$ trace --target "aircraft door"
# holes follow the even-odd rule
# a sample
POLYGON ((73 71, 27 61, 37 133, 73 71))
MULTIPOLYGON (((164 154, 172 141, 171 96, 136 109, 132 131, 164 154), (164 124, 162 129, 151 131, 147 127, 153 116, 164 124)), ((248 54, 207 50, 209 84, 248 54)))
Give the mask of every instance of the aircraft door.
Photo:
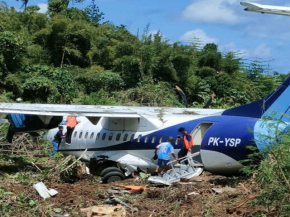
MULTIPOLYGON (((200 151, 201 145, 203 138, 207 131, 213 124, 214 123, 200 123, 191 133, 191 134, 194 140, 194 145, 191 150, 191 153, 194 153, 200 151)), ((202 155, 199 155, 195 157, 192 159, 198 162, 202 163, 201 156, 202 155)))

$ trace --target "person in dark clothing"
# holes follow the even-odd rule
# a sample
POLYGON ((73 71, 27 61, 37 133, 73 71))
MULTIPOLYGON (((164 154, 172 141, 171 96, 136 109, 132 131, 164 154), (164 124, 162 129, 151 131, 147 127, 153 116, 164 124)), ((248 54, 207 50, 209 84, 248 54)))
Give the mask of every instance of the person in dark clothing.
POLYGON ((58 148, 63 138, 65 138, 65 136, 63 134, 63 126, 59 126, 58 128, 59 128, 58 132, 55 134, 54 139, 52 142, 53 147, 52 152, 49 156, 52 157, 58 150, 58 148))
POLYGON ((182 147, 178 153, 178 158, 181 158, 187 156, 189 149, 190 151, 192 146, 193 147, 194 143, 193 145, 193 140, 192 135, 188 133, 185 129, 185 128, 182 127, 177 130, 181 133, 182 133, 182 136, 178 135, 178 138, 182 138, 183 142, 183 146, 182 147))

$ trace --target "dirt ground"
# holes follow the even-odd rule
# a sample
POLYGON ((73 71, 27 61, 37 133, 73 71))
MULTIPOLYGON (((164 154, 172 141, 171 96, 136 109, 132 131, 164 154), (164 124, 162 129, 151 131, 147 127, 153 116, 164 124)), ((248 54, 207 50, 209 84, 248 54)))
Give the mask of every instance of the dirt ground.
POLYGON ((7 146, 3 145, 0 149, 0 216, 13 216, 22 217, 31 216, 63 216, 67 214, 70 216, 87 216, 87 214, 80 209, 93 206, 113 205, 111 198, 118 198, 132 208, 126 208, 126 216, 131 217, 146 217, 169 216, 176 217, 211 216, 259 216, 263 215, 263 208, 254 205, 255 198, 257 194, 258 188, 253 177, 228 177, 212 174, 205 172, 200 176, 189 180, 183 180, 170 186, 165 186, 149 183, 142 174, 134 178, 130 178, 117 183, 101 184, 100 178, 92 175, 85 174, 74 180, 67 183, 61 177, 59 173, 55 173, 61 164, 67 160, 60 155, 60 160, 56 158, 48 158, 47 156, 50 151, 50 144, 46 146, 32 143, 29 139, 25 139, 27 145, 7 146), (47 187, 58 191, 58 194, 53 197, 44 200, 32 186, 42 180, 47 187), (149 189, 141 191, 131 193, 122 188, 115 186, 120 185, 130 185, 145 186, 149 189))
MULTIPOLYGON (((227 177, 210 175, 205 173, 201 176, 185 182, 179 182, 170 187, 164 186, 155 186, 149 183, 145 180, 141 180, 140 177, 129 179, 115 183, 103 184, 99 183, 99 178, 90 175, 86 175, 81 179, 74 183, 60 183, 52 181, 44 181, 45 185, 58 191, 57 195, 45 200, 41 198, 31 184, 27 185, 15 182, 0 181, 0 185, 16 195, 16 197, 6 198, 6 200, 10 200, 10 206, 19 206, 16 199, 21 195, 29 195, 29 198, 37 202, 38 208, 31 209, 31 216, 51 216, 59 214, 68 214, 71 216, 86 216, 86 214, 80 211, 80 208, 101 205, 105 204, 106 200, 111 197, 118 197, 133 208, 137 208, 139 210, 134 212, 127 208, 127 216, 136 216, 140 217, 157 216, 238 216, 252 216, 259 211, 259 207, 251 206, 251 202, 255 195, 252 191, 254 184, 252 179, 246 179, 239 177, 227 177), (141 193, 128 193, 121 190, 112 192, 116 184, 131 185, 141 185, 149 188, 141 193), (220 190, 224 192, 217 192, 220 190)), ((15 209, 19 212, 10 213, 9 216, 25 216, 21 209, 15 209)), ((22 208, 29 211, 29 207, 22 208)), ((0 214, 5 217, 5 212, 0 214)))

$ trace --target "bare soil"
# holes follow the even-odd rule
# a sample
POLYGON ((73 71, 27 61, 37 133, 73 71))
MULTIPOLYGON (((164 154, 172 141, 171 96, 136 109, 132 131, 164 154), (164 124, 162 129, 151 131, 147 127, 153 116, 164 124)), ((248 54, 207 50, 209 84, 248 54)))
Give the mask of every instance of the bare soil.
MULTIPOLYGON (((2 198, 2 200, 9 200, 12 206, 20 206, 17 202, 20 195, 26 195, 38 204, 38 209, 33 208, 30 216, 50 216, 58 213, 54 212, 57 208, 61 208, 61 214, 70 214, 70 216, 86 216, 86 214, 81 212, 80 208, 103 205, 108 198, 113 197, 117 197, 132 207, 137 208, 139 212, 132 212, 127 207, 127 216, 136 216, 140 217, 157 216, 245 216, 253 216, 263 208, 250 205, 255 196, 253 179, 246 179, 239 177, 227 177, 205 174, 190 180, 185 180, 188 182, 181 182, 169 187, 165 186, 155 186, 138 177, 124 180, 117 183, 101 184, 98 177, 90 175, 86 175, 74 183, 61 183, 53 181, 44 181, 45 185, 58 191, 56 196, 46 199, 41 198, 31 184, 15 183, 0 180, 0 185, 16 195, 16 198, 2 198), (117 184, 130 185, 140 185, 147 186, 149 189, 141 193, 134 194, 121 192, 113 193, 109 190, 117 184), (216 188, 226 190, 221 193, 214 192, 216 188)), ((8 216, 24 216, 21 209, 17 209, 8 216)), ((0 215, 5 217, 5 212, 0 215)), ((22 207, 26 210, 30 207, 22 207)))
POLYGON ((205 172, 201 176, 188 180, 184 180, 171 186, 154 185, 139 176, 121 181, 117 183, 101 184, 99 177, 85 174, 74 180, 66 184, 59 174, 50 172, 52 168, 57 168, 59 161, 46 157, 50 151, 50 146, 45 148, 30 141, 26 148, 18 145, 14 147, 3 146, 0 158, 0 216, 15 216, 19 217, 26 216, 61 216, 65 214, 69 214, 69 216, 86 216, 86 214, 79 209, 94 206, 100 206, 106 204, 109 198, 116 197, 120 199, 131 207, 139 210, 134 212, 131 208, 126 208, 128 217, 134 216, 143 217, 165 216, 180 217, 207 216, 256 216, 264 214, 263 207, 255 206, 254 203, 258 188, 253 177, 230 177, 215 175, 205 172), (47 187, 59 191, 56 196, 44 200, 33 187, 33 184, 43 181, 47 187), (139 185, 146 186, 148 190, 141 192, 134 193, 126 192, 122 189, 113 187, 118 184, 127 185, 139 185), (25 162, 25 157, 32 159, 35 164, 25 162), (47 168, 51 174, 44 176, 43 173, 47 168))

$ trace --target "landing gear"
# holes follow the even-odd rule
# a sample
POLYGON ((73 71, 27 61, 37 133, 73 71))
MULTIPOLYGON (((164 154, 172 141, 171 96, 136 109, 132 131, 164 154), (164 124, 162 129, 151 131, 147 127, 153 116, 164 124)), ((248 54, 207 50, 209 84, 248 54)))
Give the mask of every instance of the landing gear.
POLYGON ((101 177, 102 182, 104 183, 108 183, 116 181, 124 180, 125 178, 124 174, 122 172, 119 168, 115 167, 109 167, 107 168, 106 168, 102 171, 100 175, 101 177))

